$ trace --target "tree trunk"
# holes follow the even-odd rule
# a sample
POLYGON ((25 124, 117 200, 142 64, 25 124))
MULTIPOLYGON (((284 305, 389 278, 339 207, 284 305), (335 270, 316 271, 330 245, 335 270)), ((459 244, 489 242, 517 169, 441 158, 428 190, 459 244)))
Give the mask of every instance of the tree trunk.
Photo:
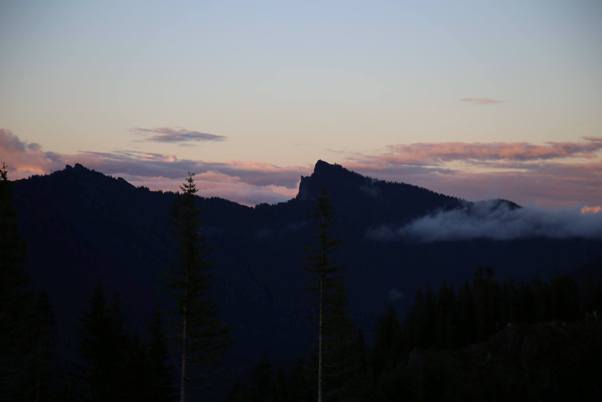
POLYGON ((181 356, 180 396, 180 402, 186 402, 186 386, 187 364, 187 316, 186 311, 183 316, 182 329, 182 337, 181 341, 182 345, 181 356))
POLYGON ((319 325, 318 348, 318 383, 317 398, 317 402, 322 402, 322 388, 323 366, 323 329, 324 289, 324 279, 323 275, 320 275, 320 283, 319 306, 319 325))

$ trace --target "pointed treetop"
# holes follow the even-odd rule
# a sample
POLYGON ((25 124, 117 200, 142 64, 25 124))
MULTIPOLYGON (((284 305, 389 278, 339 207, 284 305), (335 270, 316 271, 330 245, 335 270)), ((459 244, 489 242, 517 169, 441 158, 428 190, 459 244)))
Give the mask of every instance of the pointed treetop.
POLYGON ((180 187, 181 191, 185 194, 192 195, 196 194, 198 191, 194 179, 194 174, 189 172, 184 182, 180 187))

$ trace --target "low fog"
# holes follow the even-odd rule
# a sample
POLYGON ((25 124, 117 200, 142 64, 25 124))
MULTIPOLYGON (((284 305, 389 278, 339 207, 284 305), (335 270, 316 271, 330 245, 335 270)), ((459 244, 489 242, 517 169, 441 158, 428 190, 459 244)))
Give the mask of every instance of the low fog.
POLYGON ((533 208, 514 208, 498 201, 488 201, 472 204, 466 208, 447 211, 442 211, 416 219, 408 224, 400 227, 385 225, 370 229, 367 234, 369 238, 380 241, 411 240, 425 242, 478 239, 509 240, 521 238, 577 238, 602 239, 602 213, 585 214, 578 210, 549 210, 533 208))

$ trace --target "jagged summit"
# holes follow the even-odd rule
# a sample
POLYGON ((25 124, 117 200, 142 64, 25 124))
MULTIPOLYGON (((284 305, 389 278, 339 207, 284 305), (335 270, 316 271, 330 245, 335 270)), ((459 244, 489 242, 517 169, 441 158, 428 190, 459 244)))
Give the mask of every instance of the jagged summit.
POLYGON ((382 222, 389 218, 399 222, 423 214, 433 210, 455 208, 460 207, 465 201, 433 192, 424 188, 400 182, 390 182, 365 176, 347 169, 340 165, 318 160, 311 175, 301 178, 297 200, 304 201, 315 200, 323 190, 327 191, 340 217, 355 222, 363 221, 368 222, 382 222))
POLYGON ((319 171, 320 170, 327 169, 331 167, 336 166, 323 160, 319 159, 315 164, 313 172, 315 173, 319 171))
POLYGON ((372 180, 346 168, 338 164, 332 164, 322 160, 318 160, 315 165, 312 174, 309 176, 303 178, 310 178, 314 181, 318 181, 323 185, 330 185, 334 184, 339 185, 347 183, 359 184, 367 180, 372 180))
POLYGON ((66 164, 64 169, 55 172, 52 174, 58 175, 81 176, 94 176, 99 177, 101 176, 106 177, 110 177, 103 173, 87 167, 79 163, 76 163, 73 165, 66 164))
POLYGON ((79 163, 72 165, 65 165, 64 169, 56 171, 48 175, 40 176, 33 176, 22 181, 30 181, 50 186, 54 186, 61 189, 71 186, 78 189, 83 192, 93 194, 105 191, 112 192, 118 189, 130 191, 136 187, 120 177, 115 177, 87 167, 79 163))
POLYGON ((332 164, 320 159, 316 163, 314 167, 313 174, 320 174, 330 172, 344 172, 353 173, 342 166, 338 164, 332 164))
POLYGON ((301 177, 301 181, 297 198, 302 200, 315 199, 322 189, 326 189, 331 193, 339 193, 346 190, 355 190, 366 184, 370 183, 374 180, 349 170, 338 164, 332 164, 322 160, 318 160, 311 175, 301 177))
POLYGON ((91 171, 91 169, 86 168, 86 167, 79 163, 75 163, 75 165, 74 166, 68 165, 66 165, 65 169, 67 170, 71 169, 83 171, 91 171))

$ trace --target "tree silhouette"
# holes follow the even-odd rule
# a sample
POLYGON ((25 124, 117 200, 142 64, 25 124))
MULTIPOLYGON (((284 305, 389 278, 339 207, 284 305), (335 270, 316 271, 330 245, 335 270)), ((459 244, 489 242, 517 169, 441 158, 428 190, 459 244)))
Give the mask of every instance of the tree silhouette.
POLYGON ((45 401, 50 400, 56 391, 56 385, 58 381, 56 370, 55 329, 54 314, 46 293, 41 292, 36 299, 33 324, 30 328, 33 341, 33 347, 31 351, 31 361, 30 372, 32 375, 33 383, 31 389, 31 400, 36 401, 45 401))
POLYGON ((400 357, 401 351, 402 333, 400 324, 395 309, 389 305, 384 315, 379 321, 377 327, 375 340, 371 355, 371 363, 374 377, 379 378, 384 371, 394 368, 400 357))
POLYGON ((38 297, 31 289, 25 270, 25 245, 19 235, 16 212, 13 206, 12 184, 8 179, 8 168, 4 162, 0 166, 0 397, 9 400, 30 400, 37 401, 51 398, 51 368, 54 362, 54 330, 52 310, 46 296, 42 294, 38 297))
POLYGON ((99 284, 90 299, 88 307, 81 319, 80 349, 83 365, 81 372, 83 385, 83 392, 86 400, 95 401, 128 401, 126 376, 125 365, 129 346, 127 336, 124 330, 122 319, 117 300, 111 304, 107 302, 103 288, 99 284))
POLYGON ((187 401, 187 390, 190 377, 191 366, 208 367, 217 361, 223 354, 229 343, 229 331, 218 319, 215 306, 208 294, 209 285, 208 264, 204 242, 199 232, 200 227, 199 212, 197 205, 197 189, 193 175, 189 174, 181 188, 182 193, 176 199, 174 210, 174 220, 179 246, 179 257, 172 280, 172 285, 176 293, 176 298, 180 322, 179 334, 180 362, 179 401, 183 402, 187 401))
POLYGON ((335 264, 332 258, 332 254, 336 247, 337 242, 329 236, 332 223, 332 210, 327 193, 324 189, 318 198, 314 215, 318 228, 317 246, 310 251, 306 270, 316 276, 317 307, 316 311, 318 331, 317 338, 317 402, 327 401, 342 400, 349 397, 352 392, 354 377, 359 369, 360 361, 357 351, 358 344, 354 338, 356 333, 347 313, 347 304, 345 288, 341 268, 335 264))

